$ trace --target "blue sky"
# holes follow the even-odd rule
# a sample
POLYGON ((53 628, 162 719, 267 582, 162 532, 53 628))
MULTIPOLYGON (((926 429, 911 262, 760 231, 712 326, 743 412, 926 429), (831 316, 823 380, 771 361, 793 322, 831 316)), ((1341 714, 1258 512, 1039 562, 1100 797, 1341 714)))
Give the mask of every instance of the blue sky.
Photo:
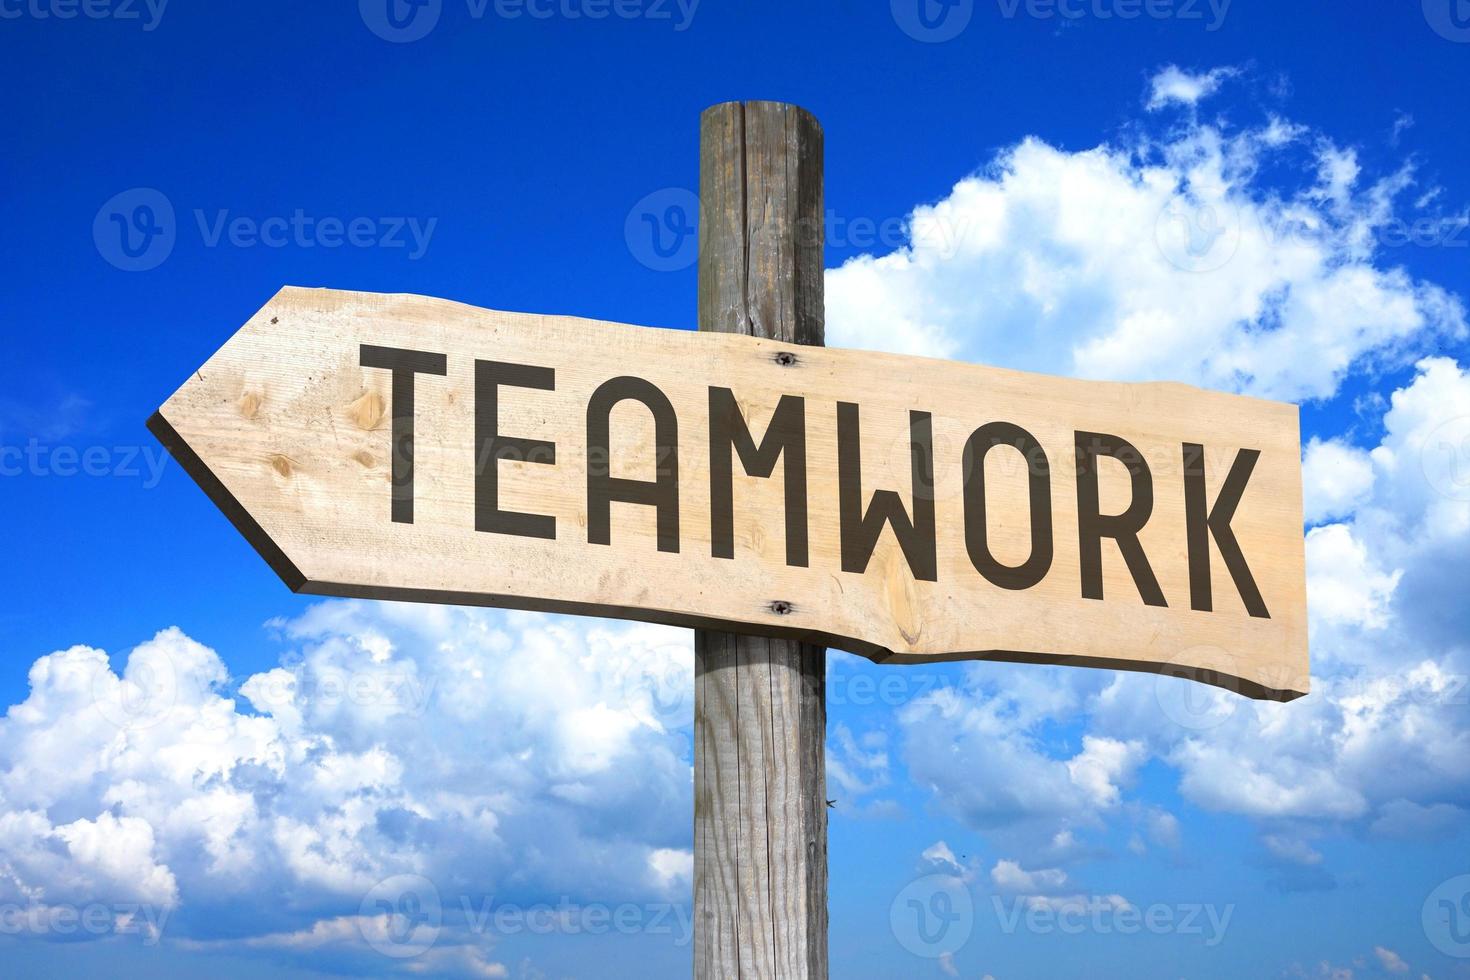
POLYGON ((1223 700, 1150 678, 1015 665, 881 668, 835 653, 829 669, 833 976, 1470 977, 1470 862, 1470 670, 1463 589, 1470 546, 1470 240, 1463 93, 1470 78, 1470 11, 1462 0, 1335 3, 989 0, 906 3, 627 0, 595 20, 596 2, 433 2, 394 28, 384 4, 0 1, 5 117, 0 461, 8 546, 0 627, 0 947, 15 974, 215 975, 678 976, 688 972, 689 634, 675 630, 524 615, 312 601, 291 595, 142 427, 151 411, 283 284, 430 294, 495 308, 693 327, 693 264, 660 258, 638 228, 696 187, 698 113, 724 99, 775 98, 812 109, 827 131, 828 341, 1097 378, 1179 380, 1302 403, 1315 694, 1288 707, 1223 700), (600 911, 623 912, 623 928, 579 929, 600 911), (551 907, 557 926, 518 925, 517 914, 551 907), (917 930, 909 899, 944 917, 917 930), (407 934, 380 910, 416 910, 407 934), (94 927, 66 927, 65 912, 94 913, 94 927))

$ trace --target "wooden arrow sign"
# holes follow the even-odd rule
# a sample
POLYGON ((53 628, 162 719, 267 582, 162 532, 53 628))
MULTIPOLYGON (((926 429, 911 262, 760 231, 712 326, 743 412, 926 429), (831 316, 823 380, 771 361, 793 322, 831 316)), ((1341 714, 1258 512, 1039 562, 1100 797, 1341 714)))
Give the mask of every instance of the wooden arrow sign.
POLYGON ((1300 448, 1296 407, 1165 383, 1131 384, 1079 381, 935 360, 567 318, 495 312, 425 297, 285 288, 165 403, 149 426, 295 592, 495 606, 610 616, 806 639, 892 662, 982 658, 1177 673, 1262 698, 1289 700, 1308 691, 1300 448))

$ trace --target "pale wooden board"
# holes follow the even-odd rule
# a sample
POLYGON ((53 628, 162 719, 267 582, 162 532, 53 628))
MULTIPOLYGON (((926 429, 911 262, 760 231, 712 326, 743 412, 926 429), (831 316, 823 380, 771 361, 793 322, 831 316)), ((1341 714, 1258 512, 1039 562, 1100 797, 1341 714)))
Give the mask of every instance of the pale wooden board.
MULTIPOLYGON (((286 288, 167 400, 151 425, 295 591, 483 604, 612 615, 805 639, 896 662, 970 658, 1174 671, 1264 697, 1287 699, 1307 692, 1306 611, 1298 417, 1296 407, 1167 383, 1131 384, 1080 381, 914 357, 794 345, 733 335, 664 330, 573 318, 496 312, 424 297, 286 288), (1030 430, 1050 456, 1056 555, 1048 577, 1026 592, 1000 590, 976 573, 965 548, 961 451, 972 430, 998 419, 1030 430), (625 374, 652 382, 670 399, 679 418, 681 550, 675 555, 657 550, 653 508, 614 503, 611 547, 587 543, 586 404, 599 384, 625 374), (710 385, 732 388, 758 440, 782 393, 806 398, 810 567, 785 564, 781 466, 770 480, 746 477, 735 460, 735 559, 711 558, 708 399, 710 385), (885 531, 865 575, 842 571, 839 552, 836 403, 860 405, 864 499, 885 488, 911 502, 908 412, 933 413, 939 581, 915 581, 890 531, 885 531), (1169 607, 1145 606, 1114 544, 1103 541, 1105 600, 1084 599, 1080 591, 1073 430, 1109 433, 1132 441, 1151 463, 1156 503, 1140 539, 1169 607), (556 391, 501 388, 501 433, 556 442, 557 465, 501 463, 501 507, 557 517, 555 541, 477 532, 474 528, 474 363, 477 358, 552 367, 556 391), (1232 525, 1272 617, 1249 616, 1212 541, 1214 612, 1189 609, 1181 447, 1187 441, 1207 447, 1207 499, 1212 503, 1239 448, 1262 452, 1232 525), (449 374, 417 378, 416 522, 390 522, 390 372, 358 363, 362 343, 446 354, 449 374)), ((1000 448, 986 461, 992 549, 1001 561, 1020 562, 1030 547, 1025 471, 1020 455, 1000 448)), ((612 412, 613 476, 647 480, 654 474, 653 429, 647 410, 626 402, 612 412)), ((1102 461, 1101 511, 1117 514, 1130 499, 1124 466, 1102 461)))

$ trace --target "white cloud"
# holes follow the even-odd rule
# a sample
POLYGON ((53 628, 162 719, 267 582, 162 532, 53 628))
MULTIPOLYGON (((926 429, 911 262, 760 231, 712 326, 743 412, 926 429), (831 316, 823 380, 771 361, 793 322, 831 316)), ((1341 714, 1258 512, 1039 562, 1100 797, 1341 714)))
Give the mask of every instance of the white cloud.
POLYGON ((1055 868, 1027 871, 1022 868, 1019 863, 1011 860, 999 860, 990 872, 991 880, 996 889, 1003 892, 1033 894, 1055 892, 1066 886, 1067 875, 1063 870, 1055 868))
POLYGON ((1120 783, 1127 780, 1144 759, 1143 746, 1137 742, 1124 742, 1114 739, 1089 735, 1083 738, 1083 752, 1067 762, 1067 768, 1073 782, 1084 790, 1093 806, 1099 808, 1108 808, 1116 805, 1120 797, 1120 783))
POLYGON ((1407 169, 1369 182, 1353 154, 1276 118, 1255 129, 1232 130, 1192 122, 1159 138, 1139 134, 1088 150, 1069 153, 1030 137, 999 153, 989 168, 956 184, 945 198, 911 213, 911 244, 888 255, 854 257, 827 277, 827 332, 829 343, 971 360, 1026 370, 1119 380, 1175 380, 1280 399, 1329 398, 1349 373, 1465 332, 1464 312, 1457 298, 1396 268, 1376 242, 1396 218, 1395 204, 1412 181, 1407 169), (1269 167, 1297 167, 1314 175, 1307 186, 1286 198, 1259 178, 1269 167))
POLYGON ((1409 972, 1409 966, 1397 953, 1382 946, 1374 946, 1374 952, 1375 956, 1384 970, 1390 973, 1401 974, 1409 972))
POLYGON ((920 856, 922 861, 929 864, 950 869, 960 874, 964 874, 966 870, 959 862, 946 842, 940 840, 923 851, 920 856))
POLYGON ((1103 895, 1076 895, 1052 896, 1037 895, 1027 897, 1024 901, 1029 908, 1049 911, 1056 914, 1077 917, 1085 915, 1094 916, 1105 913, 1110 914, 1133 910, 1134 906, 1122 896, 1117 894, 1103 895))
MULTIPOLYGON (((692 651, 689 633, 676 629, 421 606, 329 601, 278 627, 294 648, 280 667, 245 678, 232 698, 226 668, 213 651, 171 628, 131 651, 119 677, 103 652, 79 646, 40 658, 30 670, 31 691, 0 722, 0 900, 32 903, 131 902, 172 910, 169 937, 214 942, 215 910, 228 906, 233 929, 256 929, 257 949, 302 949, 358 925, 359 905, 374 886, 395 874, 425 875, 452 904, 464 888, 506 899, 584 892, 653 897, 684 893, 692 876, 687 840, 692 785, 687 730, 692 714, 692 651), (670 689, 684 691, 682 705, 668 702, 670 689), (659 678, 683 673, 688 688, 659 678)), ((495 975, 500 966, 446 938, 428 961, 467 975, 495 975)))
POLYGON ((886 747, 886 736, 880 731, 868 733, 868 746, 860 745, 846 724, 838 723, 832 727, 827 746, 826 772, 829 783, 833 788, 832 795, 839 797, 839 802, 850 801, 887 786, 889 782, 889 759, 886 747))
POLYGON ((1368 453, 1337 439, 1323 440, 1313 436, 1304 452, 1303 475, 1306 522, 1312 524, 1349 515, 1367 499, 1373 488, 1374 474, 1372 459, 1368 453))
POLYGON ((1420 841, 1430 841, 1450 836, 1470 824, 1467 820, 1467 811, 1462 807, 1441 803, 1427 806, 1400 799, 1383 805, 1370 829, 1375 836, 1420 841))
POLYGON ((1316 866, 1322 863, 1323 855, 1301 838, 1283 834, 1268 834, 1263 836, 1262 841, 1268 852, 1275 858, 1281 861, 1302 866, 1316 866))
POLYGON ((658 848, 650 853, 648 859, 650 869, 659 887, 667 891, 691 886, 693 879, 693 853, 690 849, 658 848))
POLYGON ((1391 599, 1401 576, 1401 571, 1388 572, 1377 566, 1366 545, 1355 536, 1351 525, 1334 524, 1314 528, 1307 534, 1306 549, 1309 574, 1308 606, 1311 616, 1318 621, 1347 624, 1372 629, 1380 629, 1387 623, 1391 599))
POLYGON ((1179 104, 1192 107, 1216 92, 1224 81, 1238 74, 1236 70, 1228 68, 1217 68, 1201 74, 1191 73, 1173 65, 1169 65, 1154 76, 1150 83, 1150 96, 1146 106, 1149 111, 1156 111, 1170 104, 1179 104))
POLYGON ((979 673, 969 670, 965 687, 936 689, 898 711, 907 737, 905 756, 912 779, 932 788, 944 807, 979 827, 995 828, 1030 820, 1095 822, 1097 812, 1114 804, 1118 797, 1117 784, 1128 779, 1141 756, 1131 747, 1107 740, 1089 740, 1070 758, 1054 759, 1029 724, 1039 722, 1048 710, 1057 708, 1040 677, 1018 678, 1003 691, 985 687, 979 673))

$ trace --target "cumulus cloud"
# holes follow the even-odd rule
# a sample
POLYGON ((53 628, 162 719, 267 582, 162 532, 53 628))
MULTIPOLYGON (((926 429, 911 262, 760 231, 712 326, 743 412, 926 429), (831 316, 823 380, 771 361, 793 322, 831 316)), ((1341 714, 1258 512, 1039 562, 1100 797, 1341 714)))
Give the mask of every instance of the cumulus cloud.
MULTIPOLYGON (((171 937, 280 953, 328 943, 372 944, 374 916, 360 907, 376 886, 393 876, 420 875, 449 904, 486 893, 505 899, 585 893, 628 899, 684 896, 693 863, 687 844, 692 782, 687 729, 692 713, 692 650, 685 630, 445 608, 329 601, 277 627, 292 649, 281 665, 232 685, 218 654, 173 628, 132 650, 116 675, 103 651, 79 647, 40 657, 30 671, 30 694, 0 722, 0 898, 21 903, 132 902, 171 911, 171 937)), ((443 959, 469 975, 498 975, 480 936, 450 940, 421 965, 443 959)))
MULTIPOLYGON (((1003 688, 992 687, 987 675, 971 669, 960 687, 937 689, 901 709, 898 715, 906 733, 905 758, 912 779, 933 789, 941 806, 977 827, 996 830, 1029 824, 1034 832, 1053 836, 1057 824, 1096 826, 1103 815, 1118 807, 1123 786, 1129 783, 1146 756, 1140 743, 1088 735, 1073 752, 1059 756, 1050 751, 1042 732, 1043 721, 1054 712, 1076 709, 1076 693, 1049 685, 1040 674, 1028 679, 1017 677, 1003 688), (1066 705, 1055 700, 1057 693, 1066 695, 1066 705)), ((1072 849, 1072 838, 1053 837, 1053 843, 1064 839, 1066 849, 1072 849)))
POLYGON ((1304 452, 1303 471, 1305 518, 1308 524, 1316 524, 1326 520, 1350 515, 1370 495, 1374 480, 1373 462, 1369 454, 1339 439, 1324 440, 1313 436, 1304 452))
POLYGON ((1333 524, 1312 529, 1306 536, 1306 549, 1309 572, 1308 595, 1310 613, 1318 623, 1345 624, 1372 629, 1381 629, 1388 621, 1389 606, 1403 570, 1387 571, 1379 565, 1364 542, 1354 534, 1351 525, 1333 524))
POLYGON ((939 202, 917 208, 910 217, 911 244, 887 255, 860 255, 827 274, 829 343, 979 361, 1004 367, 1113 380, 1174 380, 1279 399, 1329 398, 1349 372, 1368 363, 1393 362, 1441 337, 1464 336, 1465 316, 1459 299, 1397 267, 1379 243, 1399 218, 1400 198, 1413 183, 1410 169, 1371 178, 1363 174, 1355 153, 1303 128, 1274 118, 1250 129, 1191 122, 1154 137, 1142 130, 1089 150, 1071 152, 1030 137, 1000 152, 987 168, 961 181, 939 202), (1304 185, 1286 194, 1259 176, 1272 167, 1306 172, 1304 185))

